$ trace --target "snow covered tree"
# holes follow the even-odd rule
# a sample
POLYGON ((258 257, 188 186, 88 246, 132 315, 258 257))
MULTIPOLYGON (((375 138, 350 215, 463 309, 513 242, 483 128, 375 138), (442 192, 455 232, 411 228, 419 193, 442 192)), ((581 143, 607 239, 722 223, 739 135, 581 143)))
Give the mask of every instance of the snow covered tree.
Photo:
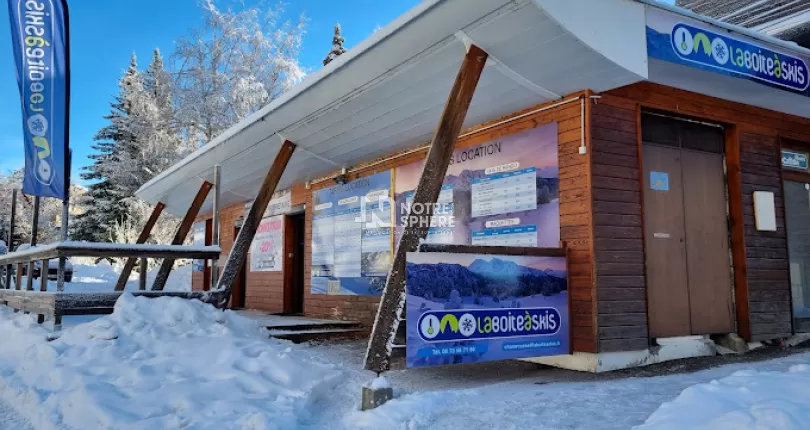
POLYGON ((323 61, 323 65, 325 66, 339 56, 346 52, 346 50, 343 45, 345 41, 341 34, 341 28, 339 23, 334 26, 334 33, 332 41, 332 47, 330 51, 326 57, 323 61))
POLYGON ((301 15, 296 21, 282 20, 283 8, 280 4, 271 7, 247 6, 242 1, 232 0, 226 8, 220 8, 215 0, 201 0, 205 24, 192 30, 188 36, 177 40, 172 62, 176 68, 175 97, 179 120, 185 136, 199 144, 205 144, 229 127, 262 107, 304 78, 305 74, 298 60, 304 30, 305 18, 301 15))
POLYGON ((95 143, 91 148, 96 152, 88 157, 94 161, 92 165, 84 167, 80 177, 84 180, 92 182, 86 195, 88 209, 76 218, 72 233, 73 239, 100 242, 110 241, 112 228, 118 220, 127 219, 127 209, 124 199, 128 197, 126 185, 116 181, 121 172, 116 171, 121 165, 120 155, 125 149, 133 146, 135 138, 129 123, 129 115, 133 108, 132 98, 134 93, 142 90, 141 76, 137 69, 137 59, 133 53, 129 67, 119 82, 119 94, 111 105, 111 113, 104 118, 110 123, 102 128, 94 138, 95 143))

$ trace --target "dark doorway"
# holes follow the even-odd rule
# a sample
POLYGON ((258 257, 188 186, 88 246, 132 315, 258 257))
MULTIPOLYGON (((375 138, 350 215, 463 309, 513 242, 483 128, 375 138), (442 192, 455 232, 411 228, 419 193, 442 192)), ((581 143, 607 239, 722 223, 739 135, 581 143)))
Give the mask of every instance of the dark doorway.
POLYGON ((731 278, 724 169, 724 137, 723 128, 646 113, 642 118, 644 191, 643 200, 649 323, 651 337, 662 337, 733 332, 734 326, 731 291, 731 278))
MULTIPOLYGON (((246 278, 247 262, 241 266, 242 267, 234 281, 230 303, 230 309, 240 309, 245 307, 246 278)), ((234 227, 234 242, 238 236, 241 227, 234 227)))
POLYGON ((302 314, 304 301, 304 285, 305 281, 304 272, 304 262, 305 222, 305 213, 287 215, 285 222, 285 249, 286 257, 284 267, 284 313, 289 314, 302 314))

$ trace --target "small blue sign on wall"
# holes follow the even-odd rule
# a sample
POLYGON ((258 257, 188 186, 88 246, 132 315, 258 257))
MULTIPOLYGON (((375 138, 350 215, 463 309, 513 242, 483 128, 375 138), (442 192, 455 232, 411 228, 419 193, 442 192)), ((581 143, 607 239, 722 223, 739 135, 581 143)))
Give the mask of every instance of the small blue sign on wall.
POLYGON ((650 189, 658 191, 669 191, 669 180, 667 172, 650 171, 650 189))
POLYGON ((800 152, 790 151, 786 150, 782 150, 781 153, 782 166, 788 168, 803 170, 808 170, 808 154, 800 152))

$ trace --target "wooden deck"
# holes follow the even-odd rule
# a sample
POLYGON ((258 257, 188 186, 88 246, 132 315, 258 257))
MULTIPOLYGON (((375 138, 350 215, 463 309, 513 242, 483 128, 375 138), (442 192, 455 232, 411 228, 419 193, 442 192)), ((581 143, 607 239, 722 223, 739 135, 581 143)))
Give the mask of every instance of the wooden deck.
MULTIPOLYGON (((0 289, 0 303, 17 310, 34 314, 55 316, 112 314, 116 302, 123 292, 70 293, 47 291, 36 291, 0 289)), ((208 296, 205 292, 168 292, 137 291, 125 293, 151 298, 162 297, 176 297, 206 301, 208 296)))

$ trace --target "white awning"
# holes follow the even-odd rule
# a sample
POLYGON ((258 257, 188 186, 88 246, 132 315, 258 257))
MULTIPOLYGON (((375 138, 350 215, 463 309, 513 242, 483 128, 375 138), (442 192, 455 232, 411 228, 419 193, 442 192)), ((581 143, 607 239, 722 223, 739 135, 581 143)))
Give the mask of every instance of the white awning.
MULTIPOLYGON (((185 214, 202 181, 212 179, 212 166, 222 165, 222 206, 252 200, 284 139, 299 145, 278 185, 281 189, 428 142, 431 138, 469 42, 479 46, 490 55, 467 116, 465 127, 496 119, 517 111, 585 89, 601 92, 649 79, 644 10, 649 7, 638 0, 428 0, 376 33, 255 114, 235 126, 143 186, 135 195, 151 203, 163 202, 170 213, 185 214)), ((657 79, 669 85, 689 87, 693 82, 677 82, 666 69, 680 65, 665 65, 663 75, 655 68, 657 79)), ((200 213, 211 212, 210 197, 200 213)))

